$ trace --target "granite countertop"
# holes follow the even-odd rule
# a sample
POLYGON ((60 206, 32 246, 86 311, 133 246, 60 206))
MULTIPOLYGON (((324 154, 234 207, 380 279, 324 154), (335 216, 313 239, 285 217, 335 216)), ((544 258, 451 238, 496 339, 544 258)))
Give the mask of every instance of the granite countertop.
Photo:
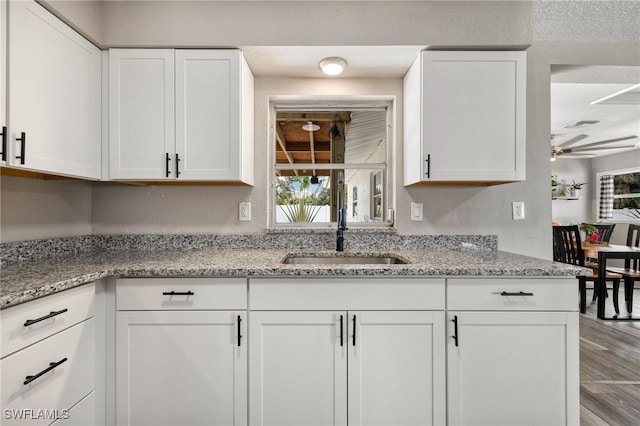
POLYGON ((255 249, 234 249, 204 248, 187 250, 116 250, 94 249, 79 253, 46 257, 3 264, 0 277, 0 309, 2 309, 109 276, 154 277, 165 276, 204 277, 209 276, 242 277, 348 276, 549 276, 558 277, 590 274, 592 270, 526 256, 494 250, 472 249, 451 249, 435 250, 429 249, 376 251, 376 250, 346 251, 342 254, 329 250, 255 249), (287 255, 301 255, 306 253, 327 256, 356 255, 391 255, 405 260, 408 264, 374 265, 351 264, 347 265, 297 265, 281 264, 287 255))

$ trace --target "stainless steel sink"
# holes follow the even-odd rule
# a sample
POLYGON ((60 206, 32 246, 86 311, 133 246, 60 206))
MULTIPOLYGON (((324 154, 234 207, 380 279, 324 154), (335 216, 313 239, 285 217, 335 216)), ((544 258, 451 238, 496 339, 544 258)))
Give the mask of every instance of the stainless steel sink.
POLYGON ((399 258, 392 256, 361 256, 357 255, 335 256, 328 256, 292 255, 285 258, 282 263, 285 264, 319 264, 323 265, 332 264, 401 264, 406 264, 407 262, 399 258))

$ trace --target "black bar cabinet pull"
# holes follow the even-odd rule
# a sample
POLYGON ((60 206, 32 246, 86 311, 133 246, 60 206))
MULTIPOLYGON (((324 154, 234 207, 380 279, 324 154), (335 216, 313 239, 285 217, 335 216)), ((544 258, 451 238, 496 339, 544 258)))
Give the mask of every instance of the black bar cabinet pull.
POLYGON ((241 323, 242 319, 240 315, 238 315, 237 318, 237 346, 240 347, 241 345, 241 340, 243 336, 242 337, 241 330, 241 323))
POLYGON ((177 178, 179 177, 181 173, 179 170, 179 162, 181 161, 179 157, 178 153, 176 153, 175 158, 176 177, 177 178))
POLYGON ((188 296, 194 295, 194 292, 190 291, 182 292, 171 291, 169 292, 165 292, 161 293, 164 295, 173 296, 179 296, 183 295, 188 296))
POLYGON ((56 316, 66 312, 69 310, 66 308, 59 311, 53 311, 49 313, 49 314, 36 319, 30 319, 25 322, 24 325, 26 327, 42 321, 56 316))
POLYGON ((427 156, 426 161, 425 159, 427 165, 427 169, 426 174, 425 172, 427 178, 430 178, 430 154, 427 154, 427 156))
POLYGON ((2 126, 2 152, 0 153, 2 161, 6 161, 7 153, 6 155, 7 149, 7 130, 6 126, 2 126))
POLYGON ((344 346, 343 328, 343 315, 340 315, 340 346, 344 346))
POLYGON ((23 384, 26 385, 30 383, 45 374, 54 369, 68 360, 66 357, 61 360, 57 362, 53 362, 49 363, 49 367, 40 372, 35 375, 26 376, 23 384))
POLYGON ((15 158, 20 160, 20 164, 24 165, 25 163, 25 152, 26 138, 26 134, 25 132, 21 132, 21 136, 20 138, 16 138, 16 141, 20 141, 21 143, 21 154, 15 157, 15 158))
POLYGON ((168 178, 171 172, 169 168, 170 161, 170 157, 169 153, 166 153, 165 161, 166 171, 166 177, 168 178))
POLYGON ((354 315, 353 318, 353 328, 352 345, 355 346, 356 346, 356 315, 354 315))
POLYGON ((457 315, 451 320, 454 324, 454 334, 455 335, 451 336, 454 340, 456 348, 457 347, 459 346, 458 331, 458 320, 457 315))
POLYGON ((509 292, 503 291, 502 293, 501 291, 501 296, 531 296, 535 295, 533 293, 525 292, 519 291, 521 292, 509 292))

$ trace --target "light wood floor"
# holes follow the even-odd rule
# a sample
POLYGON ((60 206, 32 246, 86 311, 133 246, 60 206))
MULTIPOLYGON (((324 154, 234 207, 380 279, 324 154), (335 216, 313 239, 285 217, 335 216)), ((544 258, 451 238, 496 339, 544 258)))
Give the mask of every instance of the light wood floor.
MULTIPOLYGON (((640 426, 640 321, 603 321, 596 318, 596 303, 594 302, 587 309, 586 314, 580 316, 580 373, 581 425, 609 425, 613 426, 624 425, 640 426)), ((637 282, 634 294, 634 313, 640 313, 640 291, 637 282)), ((614 314, 610 291, 607 300, 607 316, 614 314)), ((619 299, 622 312, 624 309, 624 296, 621 284, 619 299)), ((588 304, 592 298, 589 290, 587 296, 588 304)))

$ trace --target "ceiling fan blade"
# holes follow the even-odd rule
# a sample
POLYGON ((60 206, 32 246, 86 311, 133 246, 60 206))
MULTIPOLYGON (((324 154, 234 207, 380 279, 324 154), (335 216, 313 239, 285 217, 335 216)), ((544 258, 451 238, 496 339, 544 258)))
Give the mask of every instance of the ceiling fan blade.
POLYGON ((588 135, 580 134, 559 145, 555 145, 556 147, 561 148, 568 147, 573 144, 579 141, 588 137, 588 135))
POLYGON ((624 145, 626 146, 605 147, 601 147, 587 148, 579 147, 571 149, 566 150, 563 152, 568 153, 574 152, 591 151, 611 150, 618 149, 632 148, 636 146, 634 145, 624 145))
POLYGON ((588 144, 575 147, 574 149, 580 149, 596 147, 603 145, 606 145, 612 143, 617 142, 634 139, 638 138, 638 136, 634 135, 630 136, 605 140, 604 140, 588 144))

